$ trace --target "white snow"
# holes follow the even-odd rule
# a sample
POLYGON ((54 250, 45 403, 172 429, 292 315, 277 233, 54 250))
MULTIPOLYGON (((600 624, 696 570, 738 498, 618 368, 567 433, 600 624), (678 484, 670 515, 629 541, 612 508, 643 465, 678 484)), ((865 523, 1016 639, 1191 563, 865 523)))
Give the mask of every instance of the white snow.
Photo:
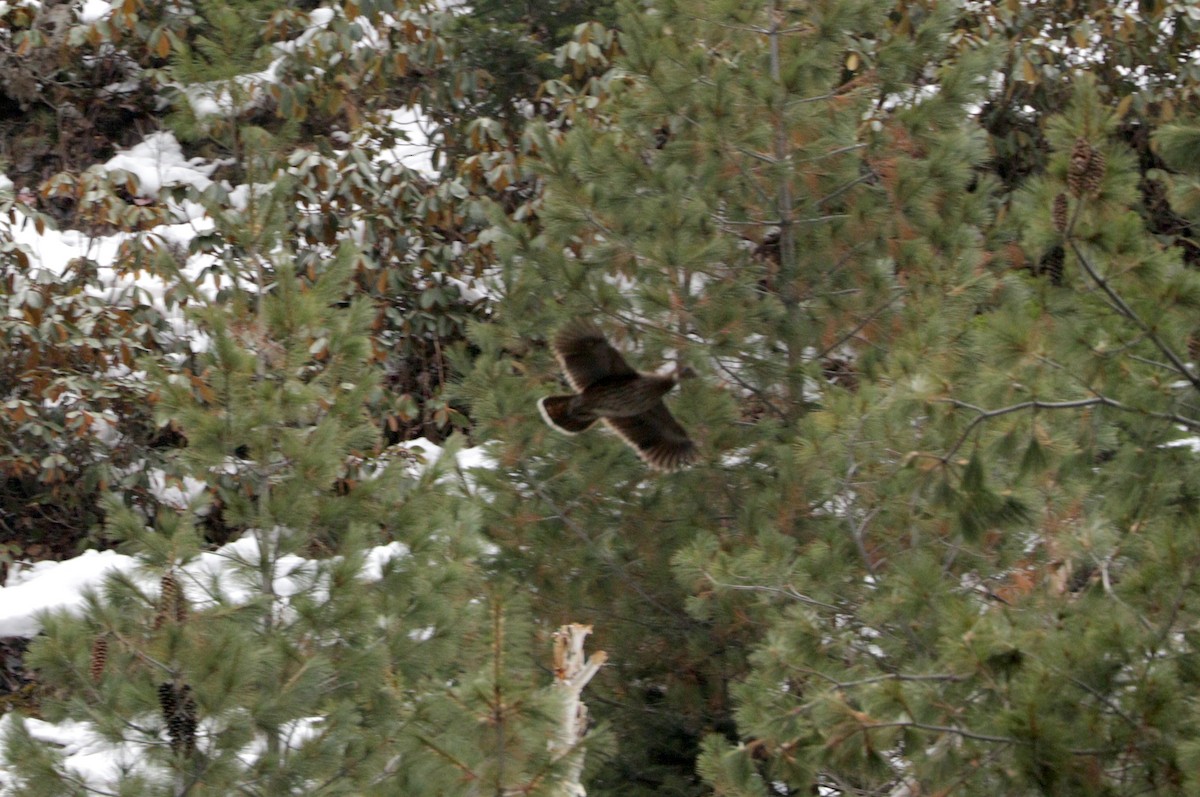
MULTIPOLYGON (((84 606, 86 593, 99 591, 109 574, 120 573, 137 578, 149 593, 157 589, 155 577, 137 574, 140 562, 134 557, 111 551, 88 550, 75 558, 61 562, 13 563, 5 585, 0 588, 0 637, 36 635, 41 629, 40 615, 53 611, 76 612, 84 606)), ((259 560, 259 535, 252 531, 212 552, 204 552, 178 570, 182 585, 192 605, 201 610, 220 601, 238 603, 252 599, 258 585, 247 582, 236 563, 256 571, 259 560)), ((279 556, 271 591, 282 599, 307 589, 318 589, 311 578, 318 563, 295 555, 279 556)), ((362 578, 369 581, 380 578, 386 563, 409 556, 409 548, 398 542, 373 547, 366 552, 362 578)), ((181 485, 167 485, 161 473, 153 482, 162 497, 182 509, 204 489, 203 482, 186 478, 181 485)), ((454 467, 460 470, 494 466, 494 460, 479 446, 456 451, 454 467)), ((403 445, 424 458, 426 467, 440 459, 445 449, 422 438, 403 445)))
POLYGON ((385 565, 394 560, 407 558, 410 552, 407 546, 397 541, 389 544, 372 548, 366 555, 361 576, 365 581, 376 581, 383 577, 383 569, 385 565))
MULTIPOLYGON (((321 724, 325 721, 323 717, 308 717, 285 723, 280 730, 281 743, 285 749, 297 749, 305 742, 318 736, 321 724)), ((239 752, 239 758, 249 767, 268 750, 264 737, 260 737, 239 752)))
MULTIPOLYGON (((87 786, 90 793, 107 794, 124 774, 137 773, 151 782, 159 781, 165 784, 169 776, 166 772, 150 766, 145 755, 143 745, 133 742, 114 744, 101 736, 91 723, 67 720, 55 724, 32 718, 25 718, 24 723, 31 736, 56 748, 63 755, 65 768, 87 786)), ((285 723, 281 730, 282 742, 287 749, 297 749, 308 740, 318 736, 324 717, 308 717, 285 723)), ((264 737, 259 737, 238 752, 238 757, 250 767, 267 749, 264 737)), ((8 733, 14 719, 11 714, 0 718, 0 741, 8 733)), ((12 794, 12 783, 0 778, 0 795, 12 794)), ((204 722, 197 740, 203 745, 203 740, 214 735, 204 722)), ((146 727, 155 727, 155 719, 146 718, 146 727)))
POLYGON ((132 174, 138 179, 140 196, 156 197, 164 186, 183 185, 192 185, 198 190, 203 190, 213 183, 208 177, 216 169, 216 164, 206 163, 201 159, 185 160, 180 144, 171 132, 159 131, 149 135, 140 143, 128 150, 120 152, 103 165, 107 171, 123 170, 132 174))
MULTIPOLYGON (((459 449, 456 453, 454 466, 461 470, 476 468, 490 468, 495 467, 496 461, 484 451, 482 446, 459 449)), ((422 455, 427 465, 439 461, 444 452, 444 447, 434 444, 426 438, 418 438, 401 444, 403 447, 422 455)))
MULTIPOLYGON (((149 593, 155 591, 157 580, 149 575, 136 575, 140 564, 136 558, 113 551, 88 550, 79 556, 62 562, 46 561, 24 566, 16 562, 11 569, 6 585, 0 588, 0 636, 33 636, 41 630, 40 615, 53 611, 77 612, 84 605, 86 593, 98 591, 110 573, 122 573, 135 577, 149 593)), ((259 535, 252 531, 214 551, 202 553, 179 569, 178 574, 185 593, 194 607, 201 610, 222 602, 243 603, 255 596, 258 585, 243 577, 247 568, 257 570, 260 559, 259 535)), ((284 599, 307 590, 321 590, 312 577, 319 563, 296 555, 284 555, 277 558, 271 586, 274 596, 284 599)), ((408 556, 408 548, 397 541, 367 550, 362 576, 367 581, 379 579, 387 562, 408 556)))
POLYGON ((432 133, 429 122, 419 107, 395 109, 386 113, 388 127, 402 135, 406 142, 380 153, 380 161, 400 163, 408 168, 425 175, 434 175, 438 172, 433 166, 432 158, 434 151, 434 145, 431 139, 432 133))
POLYGON ((112 10, 112 5, 106 0, 84 0, 78 11, 79 20, 85 24, 89 24, 97 22, 109 15, 112 10))
MULTIPOLYGON (((122 573, 137 580, 149 594, 157 590, 156 579, 139 571, 138 559, 111 551, 88 551, 73 559, 62 562, 40 562, 25 566, 13 565, 5 586, 0 588, 0 636, 32 636, 40 631, 42 613, 53 611, 77 612, 84 604, 86 593, 97 591, 111 573, 122 573)), ((153 780, 155 773, 147 767, 139 743, 113 744, 102 738, 89 723, 69 721, 53 724, 34 719, 24 720, 32 736, 60 748, 67 769, 92 788, 104 790, 113 786, 123 773, 138 772, 153 780)), ((184 591, 196 609, 212 606, 216 600, 242 602, 252 599, 258 592, 252 578, 247 578, 244 566, 258 568, 260 535, 269 542, 272 536, 251 532, 215 551, 203 553, 177 571, 184 591)), ((314 578, 319 563, 294 555, 278 556, 272 587, 280 611, 287 611, 287 597, 303 592, 319 599, 326 589, 321 579, 314 578)), ((366 552, 361 576, 366 582, 380 579, 388 563, 409 557, 409 549, 399 541, 371 548, 366 552)), ((286 737, 288 746, 298 746, 319 731, 321 716, 297 720, 286 737)), ((248 765, 263 752, 263 744, 255 741, 239 755, 248 765)), ((408 636, 418 642, 430 638, 436 629, 429 627, 413 629, 408 636)), ((459 462, 483 462, 483 457, 470 450, 459 452, 459 462)), ((12 784, 0 768, 0 795, 12 794, 12 784)), ((0 718, 0 742, 13 718, 11 714, 0 718)))
POLYGON ((167 483, 165 471, 156 468, 149 471, 149 489, 156 497, 166 505, 179 510, 185 510, 207 487, 206 482, 188 476, 184 476, 181 484, 171 484, 167 483))
MULTIPOLYGON (((181 586, 193 605, 201 609, 215 605, 218 601, 240 603, 251 600, 260 589, 260 574, 254 573, 252 580, 246 578, 246 570, 257 570, 264 558, 261 552, 259 534, 251 531, 214 552, 206 552, 182 568, 181 586)), ((275 560, 271 583, 271 593, 278 598, 286 598, 298 594, 310 585, 318 563, 293 554, 273 557, 268 550, 266 558, 275 560)))
POLYGON ((136 561, 131 557, 108 551, 88 550, 79 556, 63 562, 41 562, 25 567, 15 562, 11 568, 6 586, 0 588, 0 637, 15 636, 32 636, 40 631, 41 625, 37 618, 42 612, 59 609, 70 611, 83 607, 85 590, 97 588, 111 572, 131 572, 136 566, 136 561))
MULTIPOLYGON (((65 759, 66 768, 85 782, 91 784, 106 784, 114 782, 123 772, 136 772, 144 775, 152 774, 147 766, 144 751, 140 745, 130 744, 114 745, 100 736, 89 723, 66 720, 55 724, 32 718, 25 718, 26 728, 34 738, 59 748, 65 759)), ((0 739, 4 738, 13 720, 12 715, 6 715, 0 719, 0 739)), ((0 780, 0 794, 9 794, 8 783, 0 780)))
POLYGON ((1200 437, 1194 436, 1188 436, 1163 444, 1163 447, 1183 447, 1188 448, 1194 452, 1200 453, 1200 437))

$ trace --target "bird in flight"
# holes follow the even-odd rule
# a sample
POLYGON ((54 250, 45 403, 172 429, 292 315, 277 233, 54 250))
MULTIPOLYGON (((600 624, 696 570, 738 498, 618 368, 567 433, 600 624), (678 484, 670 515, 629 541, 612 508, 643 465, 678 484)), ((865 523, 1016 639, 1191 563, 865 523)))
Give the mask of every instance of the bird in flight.
MULTIPOLYGON (((589 320, 578 319, 565 325, 553 340, 553 351, 575 394, 543 397, 538 403, 540 414, 550 426, 566 434, 574 435, 586 430, 598 420, 614 431, 652 468, 663 471, 674 471, 691 464, 698 456, 697 448, 684 429, 671 415, 662 399, 678 382, 677 377, 640 373, 628 365, 620 353, 607 342, 602 331, 589 320)), ((690 369, 685 369, 679 376, 691 376, 690 369)))

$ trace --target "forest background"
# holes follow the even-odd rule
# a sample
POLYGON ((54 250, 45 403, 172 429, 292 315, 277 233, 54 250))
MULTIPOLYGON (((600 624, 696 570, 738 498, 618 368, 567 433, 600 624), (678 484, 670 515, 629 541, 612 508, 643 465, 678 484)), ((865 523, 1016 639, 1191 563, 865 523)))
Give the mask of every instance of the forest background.
POLYGON ((857 0, 481 2, 455 6, 373 0, 0 1, 0 554, 6 569, 114 547, 138 563, 4 645, 6 795, 578 795, 574 763, 591 795, 1200 794, 1200 485, 1195 442, 1200 426, 1200 167, 1198 5, 1190 2, 967 3, 857 0), (611 435, 558 436, 539 420, 534 401, 562 385, 547 341, 574 317, 596 320, 639 367, 689 366, 697 372, 668 402, 702 447, 701 462, 680 473, 653 474, 611 435), (549 649, 555 628, 586 622, 609 659, 584 692, 594 724, 583 747, 563 752, 549 649), (44 730, 83 727, 111 751, 104 773, 84 771, 44 730), (396 155, 415 140, 431 150, 423 168, 396 155), (54 236, 74 247, 71 258, 36 243, 54 236), (487 456, 476 468, 454 454, 477 445, 487 456))

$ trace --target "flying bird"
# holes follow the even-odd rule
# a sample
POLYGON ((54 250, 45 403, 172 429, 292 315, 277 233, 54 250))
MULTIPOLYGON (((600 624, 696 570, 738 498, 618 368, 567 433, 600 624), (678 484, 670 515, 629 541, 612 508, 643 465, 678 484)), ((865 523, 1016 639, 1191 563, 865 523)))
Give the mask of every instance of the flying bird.
MULTIPOLYGON (((543 397, 538 403, 540 414, 550 426, 571 436, 589 428, 598 420, 614 431, 653 469, 672 472, 690 464, 697 458, 697 448, 684 429, 671 415, 661 398, 679 382, 677 377, 640 373, 628 365, 620 353, 607 342, 602 331, 590 321, 578 319, 563 327, 553 340, 553 351, 575 394, 543 397)), ((691 369, 684 369, 678 377, 691 376, 691 369)))

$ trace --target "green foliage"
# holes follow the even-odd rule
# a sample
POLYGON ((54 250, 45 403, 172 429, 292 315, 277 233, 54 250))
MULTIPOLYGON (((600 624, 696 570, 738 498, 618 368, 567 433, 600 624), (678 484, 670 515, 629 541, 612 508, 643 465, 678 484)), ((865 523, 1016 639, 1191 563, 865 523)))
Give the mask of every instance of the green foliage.
MULTIPOLYGON (((869 384, 886 367, 887 335, 917 317, 947 324, 970 318, 994 284, 967 224, 989 219, 984 193, 963 197, 983 156, 981 138, 961 128, 965 89, 862 122, 880 96, 879 84, 836 66, 850 35, 881 23, 870 5, 828 3, 773 35, 768 12, 713 3, 702 11, 664 6, 657 15, 624 16, 624 85, 594 114, 599 124, 533 130, 547 185, 539 235, 508 227, 501 325, 474 328, 481 355, 462 390, 483 430, 502 441, 501 467, 486 485, 493 491, 491 532, 520 579, 538 579, 538 607, 595 606, 595 622, 621 675, 598 684, 614 696, 606 717, 623 730, 616 754, 598 766, 593 785, 602 793, 695 794, 703 787, 686 776, 701 740, 712 732, 734 737, 732 690, 749 668, 744 653, 792 594, 834 617, 867 594, 860 570, 911 544, 909 538, 862 539, 865 528, 898 528, 921 509, 891 502, 894 465, 875 456, 883 429, 905 441, 900 451, 918 448, 903 398, 869 384), (548 339, 555 327, 576 314, 599 319, 641 367, 655 367, 665 356, 697 368, 708 378, 684 385, 672 408, 704 442, 707 462, 693 471, 649 480, 626 450, 601 434, 556 439, 527 408, 554 369, 543 350, 521 350, 519 341, 548 339), (838 364, 850 365, 850 388, 832 382, 838 364), (851 489, 860 499, 853 517, 844 517, 851 489), (538 573, 577 573, 566 584, 538 573)), ((951 493, 936 515, 959 514, 966 533, 1019 518, 1019 502, 949 468, 907 486, 919 494, 943 482, 951 493)), ((961 66, 946 69, 962 86, 973 85, 961 66)))
MULTIPOLYGON (((963 6, 954 45, 960 54, 970 54, 983 41, 1002 52, 995 79, 1006 88, 983 106, 980 120, 990 136, 996 156, 995 171, 1009 189, 1017 188, 1028 178, 1044 170, 1049 162, 1045 125, 1070 99, 1075 78, 1084 74, 1095 80, 1104 104, 1118 110, 1121 138, 1136 151, 1144 165, 1155 159, 1147 133, 1178 117, 1197 112, 1197 68, 1179 65, 1180 54, 1189 51, 1199 22, 1184 3, 1143 3, 1134 8, 1118 8, 1109 3, 1087 0, 1068 4, 1007 3, 990 8, 963 6)), ((1170 208, 1148 200, 1145 210, 1155 225, 1170 225, 1170 208)), ((899 7, 896 27, 902 34, 922 10, 899 7)), ((1145 185, 1147 199, 1153 200, 1154 187, 1145 185)))
MULTIPOLYGON (((153 426, 153 393, 127 373, 136 356, 151 354, 164 369, 193 368, 190 349, 161 316, 200 298, 187 276, 197 270, 228 297, 250 284, 267 291, 277 277, 267 254, 286 241, 306 279, 317 281, 340 242, 362 242, 353 266, 356 292, 373 300, 374 351, 386 362, 385 390, 374 391, 370 413, 386 423, 389 443, 425 435, 441 441, 467 420, 441 393, 448 379, 446 353, 484 308, 473 287, 490 261, 488 243, 478 238, 488 222, 478 202, 452 173, 442 182, 397 164, 388 153, 404 137, 390 122, 391 103, 410 104, 390 86, 446 60, 434 15, 384 4, 362 17, 348 9, 323 15, 267 3, 206 3, 121 4, 106 17, 83 24, 66 8, 13 7, 0 14, 0 25, 14 33, 0 51, 23 75, 9 94, 23 112, 0 120, 6 139, 58 143, 53 152, 11 146, 22 209, 40 229, 55 223, 94 236, 119 235, 123 240, 113 271, 121 279, 148 273, 168 283, 161 305, 133 291, 115 307, 98 297, 109 292, 109 279, 90 258, 71 265, 63 279, 29 272, 29 257, 5 240, 5 406, 3 524, 18 546, 33 545, 32 556, 65 555, 86 539, 98 542, 102 513, 96 500, 105 486, 118 485, 154 513, 145 475, 161 465, 163 448, 183 443, 176 429, 153 426), (193 153, 219 159, 207 189, 170 184, 156 195, 132 175, 94 164, 135 141, 131 131, 156 127, 163 101, 175 105, 169 122, 193 153), (63 110, 57 132, 37 122, 36 97, 51 97, 63 110), (206 228, 183 249, 166 225, 185 220, 206 228), (370 28, 385 46, 364 47, 363 33, 370 28), (78 63, 96 66, 81 76, 78 63), (207 219, 194 219, 198 204, 207 219)), ((229 531, 215 527, 209 533, 219 542, 229 531)), ((21 223, 10 198, 11 224, 21 223)))
POLYGON ((412 731, 418 765, 405 767, 384 793, 415 792, 443 795, 469 795, 478 793, 548 795, 558 793, 561 765, 545 742, 547 733, 556 723, 560 709, 559 698, 550 690, 538 688, 525 662, 530 652, 529 643, 536 638, 527 622, 523 599, 505 589, 496 589, 477 602, 479 613, 471 633, 461 635, 456 657, 481 663, 481 667, 441 689, 429 683, 429 690, 416 707, 412 731))
MULTIPOLYGON (((1186 709, 1168 710, 1158 695, 1176 692, 1173 659, 1188 648, 1165 642, 1189 598, 1190 568, 1175 557, 1179 540, 1162 549, 1151 518, 1189 517, 1190 475, 1170 442, 1195 426, 1186 409, 1195 383, 1185 362, 1195 276, 1148 234, 1133 206, 1137 202, 1135 160, 1104 138, 1116 122, 1088 81, 1079 81, 1072 106, 1046 126, 1057 152, 1045 174, 1029 181, 1014 202, 1014 221, 1029 252, 1065 246, 1066 268, 1057 286, 1030 290, 1008 278, 992 279, 988 293, 977 293, 972 314, 946 313, 955 294, 970 292, 931 274, 943 297, 925 293, 924 273, 911 276, 905 300, 925 317, 909 328, 924 339, 919 359, 897 338, 880 367, 900 366, 894 382, 875 384, 874 409, 857 408, 857 443, 832 455, 849 458, 854 477, 840 507, 862 556, 863 570, 826 598, 835 569, 811 581, 761 568, 757 590, 789 601, 756 651, 750 676, 737 690, 739 733, 755 747, 706 753, 710 780, 719 789, 750 789, 759 773, 795 788, 826 782, 834 789, 886 793, 894 788, 1071 794, 1124 793, 1178 779, 1178 744, 1193 733, 1186 709), (1070 177, 1079 151, 1092 159, 1091 185, 1079 192, 1070 177), (1154 600, 1143 576, 1180 586, 1173 598, 1154 600), (899 470, 877 470, 880 451, 905 452, 899 470), (735 754, 763 763, 730 783, 735 754), (1051 206, 1059 195, 1070 196, 1066 223, 1055 222, 1051 206), (900 425, 873 424, 893 407, 906 409, 900 425), (1134 741, 1151 725, 1156 742, 1134 741)), ((810 465, 829 469, 831 418, 822 424, 822 441, 800 444, 825 456, 810 465)), ((680 556, 684 574, 701 569, 706 561, 693 550, 680 556)), ((846 406, 831 402, 818 414, 842 416, 846 406)))
POLYGON ((461 389, 483 431, 499 440, 500 469, 485 478, 502 565, 538 585, 534 611, 592 605, 622 677, 597 684, 611 693, 605 716, 622 729, 615 752, 593 765, 596 793, 695 794, 704 787, 681 776, 693 765, 717 794, 759 794, 776 789, 882 794, 896 790, 1121 794, 1178 778, 1178 745, 1191 733, 1187 709, 1165 710, 1157 695, 1174 690, 1173 659, 1189 649, 1166 642, 1190 599, 1190 568, 1153 528, 1189 522, 1195 493, 1180 430, 1192 431, 1193 374, 1186 364, 1195 288, 1177 253, 1150 236, 1140 205, 1138 162, 1116 137, 1122 129, 1095 82, 1079 80, 1066 111, 1044 122, 1052 157, 1005 205, 970 108, 985 94, 996 51, 952 52, 952 14, 931 15, 905 31, 866 6, 834 2, 785 11, 714 3, 623 17, 621 86, 573 129, 532 128, 546 189, 538 233, 507 225, 500 323, 471 328, 481 355, 461 389), (529 409, 535 396, 553 391, 555 367, 541 343, 574 314, 598 319, 641 368, 669 359, 699 368, 706 379, 683 387, 671 410, 703 440, 707 462, 687 473, 647 478, 625 449, 601 434, 555 437, 529 409), (1043 281, 1008 270, 1010 262, 1041 261, 1055 246, 1064 251, 1061 274, 1043 281), (1146 577, 1180 585, 1175 597, 1154 602, 1146 577), (1150 726, 1159 742, 1133 742, 1136 728, 1150 726), (1067 216, 1060 226, 1053 206, 1066 195, 1067 216), (934 74, 937 92, 911 85, 934 74))
MULTIPOLYGON (((176 86, 173 123, 194 152, 226 158, 206 192, 178 188, 172 198, 194 201, 214 224, 182 256, 151 232, 118 267, 181 275, 181 257, 207 257, 218 300, 192 313, 210 346, 200 355, 163 359, 171 347, 154 318, 100 306, 79 289, 23 277, 8 284, 7 352, 36 350, 50 359, 13 362, 1 420, 19 445, 2 462, 46 464, 36 506, 77 473, 81 485, 112 466, 88 437, 67 435, 68 412, 116 413, 139 429, 171 428, 188 444, 166 459, 171 478, 200 477, 208 486, 193 508, 166 508, 129 485, 106 505, 108 533, 138 555, 147 573, 113 579, 78 618, 49 619, 30 661, 62 689, 46 717, 85 717, 108 738, 145 745, 153 766, 116 786, 144 794, 173 773, 215 793, 249 779, 292 793, 319 781, 332 793, 554 793, 564 770, 546 746, 558 707, 533 663, 547 630, 563 622, 591 622, 611 664, 595 678, 591 709, 608 731, 588 749, 588 792, 599 795, 1191 793, 1196 760, 1195 70, 1185 64, 1195 22, 1180 4, 473 3, 473 14, 453 16, 391 3, 349 3, 320 12, 258 4, 134 9, 63 39, 30 7, 2 13, 41 87, 72 85, 64 63, 121 35, 149 85, 176 86), (603 431, 557 436, 539 422, 534 401, 558 388, 554 330, 577 315, 598 322, 641 369, 690 365, 699 374, 667 399, 682 424, 702 443, 702 463, 681 473, 653 475, 603 431), (451 450, 419 479, 385 443, 423 434, 443 441, 455 426, 490 441, 496 465, 451 484, 451 450), (234 582, 190 584, 185 620, 163 598, 213 543, 237 539, 239 580, 256 588, 244 601, 234 582), (388 113, 418 103, 438 133, 437 176, 396 164, 387 153, 402 140, 388 113), (78 373, 115 353, 148 354, 150 385, 124 385, 78 373), (377 581, 359 578, 370 549, 385 540, 404 544, 377 581), (97 405, 73 406, 52 419, 44 399, 65 385, 97 405), (193 752, 186 736, 188 704, 201 716, 202 738, 193 752), (91 680, 96 639, 108 640, 106 675, 91 680), (304 561, 283 590, 274 575, 283 562, 304 561), (178 708, 174 721, 162 715, 163 685, 178 708), (245 78, 270 67, 270 86, 245 78)), ((137 184, 99 171, 55 175, 39 200, 87 228, 148 229, 166 218, 136 201, 137 184)), ((27 792, 70 789, 54 756, 15 723, 7 745, 27 792)), ((172 302, 194 304, 202 296, 178 281, 172 302)))
MULTIPOLYGON (((419 481, 407 473, 408 459, 370 457, 377 433, 365 410, 377 383, 368 338, 369 304, 361 298, 340 306, 349 289, 353 249, 344 245, 326 271, 312 284, 298 278, 283 255, 274 261, 271 293, 195 312, 211 343, 194 371, 170 372, 149 363, 150 385, 160 395, 155 410, 189 440, 178 456, 179 472, 212 482, 214 498, 149 516, 114 495, 107 501, 107 532, 139 561, 139 571, 110 577, 101 593, 90 595, 81 615, 51 614, 26 661, 56 690, 41 703, 48 720, 82 719, 103 739, 140 751, 139 764, 112 786, 118 793, 229 794, 249 787, 270 794, 326 793, 393 794, 399 780, 436 794, 469 794, 472 781, 520 785, 529 794, 551 794, 562 776, 545 742, 558 722, 555 697, 525 661, 534 638, 519 600, 498 592, 485 606, 474 598, 484 591, 478 513, 447 496, 435 473, 419 481), (246 530, 216 555, 206 552, 199 521, 220 508, 228 526, 246 530), (447 767, 446 756, 470 771, 447 767)), ((17 721, 6 746, 16 794, 60 794, 85 787, 45 749, 23 756, 33 742, 17 721)))
MULTIPOLYGON (((561 77, 564 64, 551 56, 561 47, 565 55, 590 46, 576 35, 581 27, 590 22, 611 25, 615 20, 614 3, 609 0, 539 0, 518 5, 496 0, 486 0, 473 5, 470 14, 456 16, 446 34, 455 50, 455 69, 472 78, 471 90, 461 92, 470 109, 463 116, 468 119, 481 118, 495 119, 502 123, 507 138, 518 139, 527 116, 526 104, 540 100, 545 82, 561 77)), ((593 42, 594 55, 600 55, 600 48, 593 42)))

